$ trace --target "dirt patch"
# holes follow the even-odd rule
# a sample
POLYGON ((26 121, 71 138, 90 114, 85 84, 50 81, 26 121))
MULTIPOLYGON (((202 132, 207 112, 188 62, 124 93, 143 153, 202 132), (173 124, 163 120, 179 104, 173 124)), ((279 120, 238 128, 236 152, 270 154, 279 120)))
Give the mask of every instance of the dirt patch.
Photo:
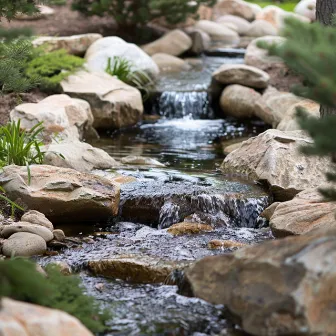
POLYGON ((36 103, 47 97, 47 94, 40 92, 42 91, 36 90, 34 90, 28 93, 17 94, 13 93, 7 94, 0 94, 0 125, 2 125, 6 124, 9 120, 9 115, 11 110, 16 106, 23 103, 36 103))

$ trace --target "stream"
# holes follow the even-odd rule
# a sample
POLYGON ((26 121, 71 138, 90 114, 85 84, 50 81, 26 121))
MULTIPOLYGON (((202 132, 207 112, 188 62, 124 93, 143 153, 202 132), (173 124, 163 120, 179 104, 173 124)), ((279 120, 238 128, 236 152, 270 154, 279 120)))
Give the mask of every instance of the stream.
POLYGON ((109 324, 109 331, 104 335, 149 335, 192 336, 219 335, 227 326, 222 306, 215 306, 198 299, 177 295, 177 286, 183 275, 183 269, 192 262, 205 256, 231 252, 231 249, 210 249, 207 244, 213 240, 231 240, 250 245, 271 238, 271 234, 260 214, 272 202, 267 191, 252 182, 222 175, 218 169, 224 158, 223 144, 230 144, 258 134, 267 128, 259 121, 240 121, 229 118, 221 118, 217 107, 213 100, 217 90, 211 81, 211 73, 223 63, 243 63, 243 57, 206 57, 196 60, 193 71, 163 76, 158 82, 154 98, 146 104, 146 114, 143 122, 132 128, 102 134, 100 139, 90 144, 103 149, 116 159, 131 155, 150 157, 163 163, 167 167, 128 166, 105 172, 100 171, 94 172, 105 177, 123 175, 133 179, 131 183, 122 184, 119 216, 106 223, 97 223, 91 226, 81 227, 68 226, 62 228, 68 236, 74 237, 69 248, 61 250, 58 254, 41 259, 42 263, 57 261, 66 261, 74 271, 78 271, 88 292, 101 301, 102 305, 111 309, 113 317, 109 324), (185 220, 189 222, 206 223, 213 227, 213 231, 192 235, 173 236, 167 232, 167 227, 185 220), (168 269, 174 270, 161 281, 160 274, 168 269), (158 272, 157 278, 149 272, 158 272), (117 267, 121 271, 115 276, 117 267))

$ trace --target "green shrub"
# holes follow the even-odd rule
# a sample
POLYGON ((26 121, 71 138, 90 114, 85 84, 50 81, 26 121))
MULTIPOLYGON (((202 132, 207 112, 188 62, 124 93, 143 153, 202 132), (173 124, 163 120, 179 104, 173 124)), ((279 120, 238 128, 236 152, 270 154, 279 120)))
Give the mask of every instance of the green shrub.
POLYGON ((127 1, 123 0, 73 0, 73 8, 87 15, 97 15, 102 16, 106 14, 111 15, 117 22, 120 26, 144 26, 149 22, 158 17, 164 17, 168 23, 174 24, 183 22, 191 15, 195 15, 201 5, 206 5, 211 6, 215 4, 216 0, 196 0, 192 1, 188 0, 131 0, 127 1))
POLYGON ((44 1, 28 0, 1 0, 0 13, 0 19, 3 17, 10 20, 11 19, 15 18, 15 16, 19 13, 28 14, 26 15, 31 15, 38 12, 36 5, 43 2, 44 1))
POLYGON ((37 273, 35 264, 26 260, 16 258, 10 260, 0 261, 0 299, 5 296, 13 299, 27 302, 64 311, 76 317, 89 329, 93 332, 103 332, 106 328, 105 324, 110 317, 110 313, 105 310, 101 311, 99 305, 93 297, 84 294, 84 290, 80 284, 80 278, 76 276, 66 276, 62 275, 57 267, 49 264, 46 268, 47 278, 38 272, 37 273))
POLYGON ((39 78, 40 82, 40 86, 41 90, 56 92, 60 91, 60 82, 65 79, 70 75, 75 72, 81 67, 82 67, 85 61, 81 58, 76 56, 70 55, 64 50, 59 50, 48 53, 43 53, 30 61, 27 65, 25 73, 31 79, 35 78, 39 78))
POLYGON ((48 3, 48 5, 59 6, 61 6, 66 5, 67 1, 65 0, 49 0, 48 3))
POLYGON ((0 27, 0 40, 4 41, 5 42, 9 42, 16 39, 24 37, 30 37, 33 35, 33 31, 32 28, 28 27, 16 28, 7 29, 0 27))

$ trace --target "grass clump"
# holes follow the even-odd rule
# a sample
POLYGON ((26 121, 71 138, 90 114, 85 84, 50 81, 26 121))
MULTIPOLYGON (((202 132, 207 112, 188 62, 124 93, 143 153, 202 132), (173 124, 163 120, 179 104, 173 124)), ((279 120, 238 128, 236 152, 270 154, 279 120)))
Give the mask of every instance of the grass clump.
POLYGON ((82 67, 85 61, 81 58, 76 56, 70 55, 64 50, 59 50, 48 53, 44 53, 36 57, 29 62, 26 69, 26 75, 31 79, 36 77, 40 79, 40 89, 45 91, 52 92, 59 92, 60 86, 61 81, 65 79, 72 74, 82 67))
POLYGON ((105 325, 110 316, 109 312, 101 310, 97 301, 92 297, 85 294, 83 289, 80 284, 80 278, 76 276, 65 276, 61 274, 58 267, 54 265, 48 265, 46 268, 47 277, 37 272, 35 264, 27 260, 15 258, 10 260, 0 261, 0 297, 6 297, 47 307, 64 311, 79 319, 84 325, 94 333, 102 332, 107 329, 105 325))
POLYGON ((295 8, 299 1, 287 1, 283 2, 267 1, 260 1, 246 0, 249 2, 260 5, 262 8, 267 6, 274 5, 279 7, 286 11, 293 12, 295 8))

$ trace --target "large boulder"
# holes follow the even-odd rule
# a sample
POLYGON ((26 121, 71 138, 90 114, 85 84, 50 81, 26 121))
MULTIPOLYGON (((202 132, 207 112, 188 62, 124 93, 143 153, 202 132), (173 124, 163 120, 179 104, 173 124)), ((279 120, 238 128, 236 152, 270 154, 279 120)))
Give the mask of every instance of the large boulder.
POLYGON ((299 235, 304 234, 318 228, 336 228, 336 221, 335 217, 336 209, 336 204, 333 202, 326 202, 316 188, 311 188, 300 193, 292 200, 278 204, 270 220, 270 226, 275 237, 282 237, 290 235, 299 235))
POLYGON ((315 21, 316 19, 316 0, 301 0, 296 6, 294 10, 295 13, 300 15, 306 17, 312 21, 315 21))
POLYGON ((142 48, 147 54, 152 56, 157 53, 165 53, 174 56, 178 56, 187 51, 192 47, 192 41, 190 37, 185 33, 178 29, 174 29, 176 30, 171 31, 159 39, 142 47, 142 48))
POLYGON ((303 100, 298 103, 294 105, 291 105, 278 125, 277 128, 278 129, 282 131, 291 131, 300 130, 301 128, 298 123, 297 120, 296 116, 297 108, 304 108, 306 112, 307 113, 312 117, 319 118, 320 116, 320 105, 313 101, 309 100, 303 100))
POLYGON ((153 60, 142 50, 134 44, 128 43, 118 37, 106 37, 96 41, 90 46, 85 55, 88 69, 93 72, 105 73, 109 58, 113 60, 114 57, 120 57, 129 61, 130 61, 134 70, 140 70, 145 72, 153 78, 157 77, 159 73, 159 69, 153 60))
POLYGON ((78 172, 74 170, 44 165, 33 165, 29 167, 30 173, 30 182, 29 180, 27 167, 11 166, 4 167, 3 171, 0 175, 0 184, 6 191, 7 196, 12 200, 25 204, 29 209, 36 210, 44 214, 53 222, 64 222, 97 221, 101 219, 106 219, 117 214, 118 210, 120 195, 120 189, 118 184, 104 178, 94 175, 78 172))
POLYGON ((226 306, 234 319, 247 333, 258 336, 264 336, 275 335, 280 336, 291 335, 322 336, 335 334, 336 326, 335 312, 332 308, 336 299, 335 283, 336 279, 336 229, 330 230, 318 230, 305 235, 266 242, 252 247, 243 248, 231 254, 226 254, 205 258, 195 263, 185 274, 185 286, 181 290, 190 295, 198 297, 214 304, 221 304, 226 306))
POLYGON ((278 31, 272 24, 267 21, 263 20, 256 20, 251 23, 251 26, 249 30, 246 34, 247 36, 256 37, 270 36, 274 36, 278 35, 278 31))
POLYGON ((8 298, 4 298, 1 300, 0 321, 0 335, 5 336, 58 336, 93 336, 93 334, 84 327, 79 320, 62 311, 47 308, 27 303, 12 300, 8 298))
POLYGON ((251 26, 250 22, 238 16, 232 15, 223 15, 216 20, 217 23, 223 24, 230 23, 234 25, 237 29, 238 34, 241 35, 245 35, 249 30, 251 26))
POLYGON ((116 161, 107 153, 103 150, 92 146, 86 143, 77 141, 69 143, 53 143, 45 148, 44 164, 54 166, 74 169, 78 171, 89 172, 94 169, 106 169, 118 167, 121 164, 116 161))
POLYGON ((276 199, 281 201, 290 200, 298 193, 308 188, 319 187, 325 180, 325 174, 330 167, 329 159, 303 155, 300 151, 301 147, 312 143, 312 140, 302 132, 283 132, 272 129, 261 134, 242 143, 241 147, 229 154, 225 159, 221 167, 223 172, 243 175, 250 179, 265 182, 268 184, 276 199))
POLYGON ((51 36, 42 36, 37 38, 32 41, 34 47, 38 47, 43 46, 43 48, 46 52, 50 52, 61 49, 65 49, 69 54, 77 55, 81 56, 84 55, 88 48, 96 41, 104 37, 100 34, 94 34, 87 34, 68 36, 57 37, 51 36))
POLYGON ((221 24, 214 22, 205 20, 201 20, 196 23, 195 28, 205 32, 206 33, 211 37, 212 41, 225 43, 230 44, 238 44, 239 42, 239 37, 238 33, 233 30, 228 28, 221 24))
POLYGON ((224 64, 217 70, 213 74, 214 79, 220 83, 225 85, 232 84, 238 84, 251 87, 253 88, 262 89, 267 87, 270 78, 267 73, 257 68, 250 66, 242 64, 224 64))
POLYGON ((261 9, 258 5, 258 7, 254 6, 251 4, 242 0, 219 0, 213 9, 213 18, 216 19, 224 15, 235 15, 243 18, 247 20, 248 21, 253 21, 255 18, 256 14, 261 9))
POLYGON ((230 85, 225 88, 220 98, 220 106, 225 115, 229 115, 238 118, 251 118, 254 114, 255 107, 255 103, 261 96, 261 94, 251 88, 236 84, 234 85, 230 85))
POLYGON ((154 54, 152 57, 154 61, 158 66, 160 70, 160 72, 167 73, 186 71, 190 69, 190 65, 186 62, 180 58, 167 54, 161 53, 157 53, 159 54, 154 54))
POLYGON ((61 82, 62 90, 71 96, 84 99, 90 103, 94 119, 94 127, 105 129, 117 129, 134 125, 140 121, 144 110, 140 91, 126 84, 114 77, 104 73, 92 73, 81 71, 70 76, 65 80, 61 82))
POLYGON ((89 132, 92 127, 93 121, 93 117, 89 103, 87 101, 80 99, 75 99, 63 94, 64 95, 53 95, 48 97, 37 103, 26 103, 16 106, 10 113, 10 117, 12 121, 16 121, 20 120, 21 124, 21 128, 28 130, 32 129, 38 122, 43 122, 45 136, 52 137, 54 133, 57 133, 57 137, 63 140, 66 139, 71 140, 84 138, 86 133, 89 132))

